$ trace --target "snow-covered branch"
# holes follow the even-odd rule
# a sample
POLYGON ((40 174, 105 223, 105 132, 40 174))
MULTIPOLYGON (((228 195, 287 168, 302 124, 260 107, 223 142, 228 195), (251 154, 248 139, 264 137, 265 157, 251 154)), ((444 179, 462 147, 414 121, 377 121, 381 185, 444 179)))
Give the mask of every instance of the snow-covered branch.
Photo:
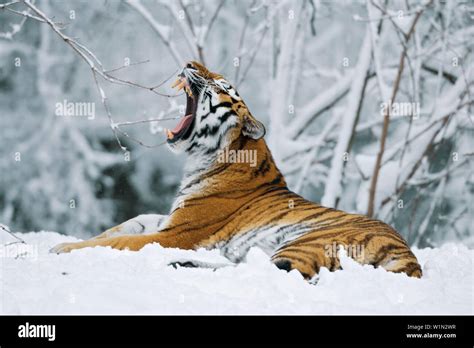
POLYGON ((343 159, 347 154, 353 134, 359 115, 364 96, 364 90, 366 85, 366 81, 370 66, 372 53, 372 41, 369 28, 368 28, 359 53, 359 58, 357 64, 354 69, 356 73, 353 78, 348 97, 347 105, 343 113, 342 124, 331 164, 331 167, 325 187, 325 192, 322 199, 322 204, 327 206, 336 207, 341 193, 341 183, 344 167, 347 160, 343 159))

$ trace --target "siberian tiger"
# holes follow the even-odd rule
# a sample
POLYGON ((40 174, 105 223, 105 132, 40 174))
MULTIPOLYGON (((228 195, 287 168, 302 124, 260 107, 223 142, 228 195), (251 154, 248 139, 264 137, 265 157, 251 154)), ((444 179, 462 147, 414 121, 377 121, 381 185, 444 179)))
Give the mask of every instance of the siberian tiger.
POLYGON ((99 246, 110 246, 117 249, 139 250, 148 243, 158 243, 164 247, 187 249, 208 248, 219 248, 226 257, 235 262, 241 261, 251 247, 258 246, 266 252, 277 267, 289 271, 296 268, 307 280, 317 274, 322 266, 332 271, 341 268, 335 245, 359 251, 348 256, 363 264, 368 264, 395 272, 403 272, 412 277, 421 277, 422 271, 416 258, 403 238, 390 226, 380 221, 361 215, 351 214, 308 201, 288 189, 284 178, 275 163, 264 139, 265 131, 264 125, 252 116, 246 105, 235 89, 219 74, 211 72, 201 64, 193 61, 185 66, 173 87, 185 90, 187 101, 186 113, 173 130, 165 130, 169 147, 176 152, 186 152, 188 156, 185 166, 185 173, 169 216, 143 215, 108 230, 95 238, 81 242, 61 244, 53 248, 52 252, 62 253, 81 248, 99 246))

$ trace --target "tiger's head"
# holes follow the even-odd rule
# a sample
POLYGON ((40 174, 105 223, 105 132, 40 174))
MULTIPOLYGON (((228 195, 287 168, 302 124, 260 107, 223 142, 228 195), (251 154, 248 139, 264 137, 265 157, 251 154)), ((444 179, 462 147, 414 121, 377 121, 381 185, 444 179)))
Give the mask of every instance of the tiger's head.
POLYGON ((165 130, 169 147, 176 152, 186 152, 190 154, 199 154, 210 156, 242 137, 246 137, 257 140, 265 135, 265 126, 253 117, 237 92, 220 74, 214 73, 198 62, 192 61, 186 65, 178 76, 178 80, 172 85, 179 90, 184 89, 186 94, 186 108, 185 115, 172 130, 165 130))

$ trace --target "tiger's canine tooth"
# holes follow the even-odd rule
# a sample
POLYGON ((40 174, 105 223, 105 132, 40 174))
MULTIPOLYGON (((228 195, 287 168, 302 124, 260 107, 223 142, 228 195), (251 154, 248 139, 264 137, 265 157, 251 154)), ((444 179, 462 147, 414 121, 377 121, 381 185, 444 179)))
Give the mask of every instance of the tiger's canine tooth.
POLYGON ((176 87, 179 92, 184 86, 185 88, 186 82, 186 81, 182 79, 179 79, 177 80, 173 83, 172 88, 175 88, 176 87))
POLYGON ((186 91, 189 96, 192 96, 192 92, 188 85, 186 85, 185 88, 186 91))

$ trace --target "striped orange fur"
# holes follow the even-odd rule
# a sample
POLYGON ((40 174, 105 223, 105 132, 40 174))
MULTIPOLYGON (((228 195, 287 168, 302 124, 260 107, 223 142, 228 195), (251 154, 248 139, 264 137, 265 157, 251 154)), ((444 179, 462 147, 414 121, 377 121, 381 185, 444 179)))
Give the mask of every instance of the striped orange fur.
POLYGON ((186 249, 207 248, 218 248, 230 259, 237 262, 243 259, 250 247, 257 246, 266 251, 277 267, 288 270, 297 269, 306 278, 311 278, 323 267, 333 270, 339 269, 340 265, 337 248, 342 245, 357 262, 381 267, 394 272, 403 272, 410 276, 421 277, 422 273, 420 265, 404 239, 389 225, 363 215, 351 214, 311 202, 289 190, 283 176, 277 167, 263 137, 265 133, 264 125, 254 118, 237 92, 221 75, 213 73, 197 62, 189 62, 180 77, 189 90, 188 96, 189 126, 185 129, 175 130, 168 142, 173 150, 187 152, 188 158, 182 183, 168 218, 156 233, 133 235, 114 235, 120 226, 107 231, 101 236, 83 242, 63 244, 53 248, 54 252, 67 252, 74 249, 93 246, 111 246, 118 249, 138 250, 148 243, 158 243, 165 247, 186 249), (218 160, 224 149, 228 152, 256 154, 254 163, 218 160))

